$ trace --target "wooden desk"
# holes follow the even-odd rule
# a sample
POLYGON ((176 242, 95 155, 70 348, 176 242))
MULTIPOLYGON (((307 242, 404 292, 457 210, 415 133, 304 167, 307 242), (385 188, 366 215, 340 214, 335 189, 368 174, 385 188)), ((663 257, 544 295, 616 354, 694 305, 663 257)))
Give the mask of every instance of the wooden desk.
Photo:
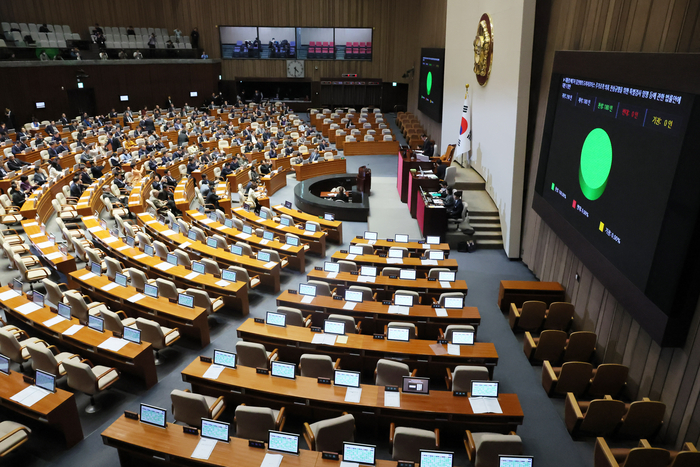
POLYGON ((398 151, 398 161, 397 184, 397 188, 402 202, 407 203, 409 194, 408 187, 408 178, 411 169, 417 169, 420 167, 426 170, 432 170, 433 166, 433 163, 428 161, 424 162, 419 161, 413 157, 413 153, 409 147, 405 153, 401 150, 398 151))
POLYGON ((565 288, 558 282, 521 281, 504 280, 500 282, 498 301, 499 308, 504 312, 508 312, 511 303, 515 304, 518 308, 522 307, 523 302, 531 300, 535 300, 544 301, 549 306, 552 302, 565 301, 565 288))
POLYGON ((432 204, 426 204, 426 198, 418 194, 417 197, 417 205, 416 216, 421 234, 426 237, 429 236, 439 236, 443 242, 446 238, 447 224, 448 215, 447 210, 444 206, 436 206, 432 204))
POLYGON ((317 254, 322 257, 326 257, 326 244, 327 232, 307 232, 294 226, 287 227, 277 223, 271 219, 263 219, 259 217, 253 212, 246 212, 244 208, 239 207, 232 210, 233 214, 244 221, 263 228, 277 233, 283 236, 288 232, 299 237, 301 243, 307 243, 309 246, 309 251, 317 254))
POLYGON ((72 447, 83 439, 83 434, 74 394, 57 388, 56 393, 48 395, 30 407, 25 406, 9 399, 13 396, 29 386, 23 379, 22 374, 14 371, 7 375, 0 373, 0 405, 27 418, 40 421, 57 429, 62 433, 68 448, 72 447))
POLYGON ((170 303, 168 299, 163 297, 154 298, 147 296, 132 304, 128 299, 140 293, 132 286, 122 287, 118 286, 106 291, 101 288, 113 283, 106 275, 97 276, 85 279, 82 278, 90 272, 86 268, 69 273, 69 285, 76 284, 82 291, 96 301, 105 302, 111 310, 124 310, 127 315, 135 318, 141 317, 155 321, 162 325, 172 328, 177 327, 181 335, 196 339, 200 342, 201 347, 206 347, 210 342, 210 334, 207 319, 207 313, 204 308, 196 306, 192 309, 174 303, 170 303))
POLYGON ((280 264, 275 262, 265 262, 245 256, 239 256, 219 248, 213 248, 201 242, 190 240, 185 236, 170 230, 167 226, 160 223, 148 213, 140 213, 137 218, 142 227, 157 237, 167 245, 176 245, 195 258, 202 256, 212 258, 219 264, 239 266, 247 270, 251 276, 259 275, 261 284, 271 288, 273 292, 278 292, 280 288, 280 264))
POLYGON ((215 233, 223 236, 233 243, 237 241, 242 241, 250 245, 252 249, 256 250, 265 249, 271 249, 277 251, 281 258, 286 258, 289 262, 289 266, 296 268, 303 273, 305 270, 305 250, 303 244, 298 246, 291 246, 276 240, 270 241, 264 239, 254 234, 249 235, 242 232, 235 228, 229 228, 219 222, 213 221, 203 214, 194 210, 192 210, 187 213, 192 222, 204 230, 213 234, 215 233))
POLYGON ((456 271, 458 270, 458 261, 453 259, 437 260, 423 260, 419 258, 404 257, 401 264, 392 263, 387 261, 393 258, 381 257, 377 255, 351 255, 337 251, 331 256, 332 261, 336 262, 339 260, 347 260, 355 262, 358 266, 363 265, 368 265, 375 266, 380 270, 386 267, 397 267, 402 268, 415 269, 419 272, 423 272, 427 273, 431 268, 447 268, 456 271), (434 261, 438 264, 425 264, 424 261, 434 261))
MULTIPOLYGON (((60 322, 50 327, 42 323, 58 315, 47 307, 24 315, 15 309, 31 300, 25 295, 7 300, 1 304, 4 310, 14 319, 37 331, 50 342, 55 343, 63 350, 69 350, 79 354, 84 358, 88 358, 91 362, 117 368, 122 372, 133 375, 142 380, 148 389, 157 383, 157 376, 152 348, 150 343, 144 342, 140 345, 129 343, 117 352, 97 347, 113 334, 109 330, 102 333, 84 327, 71 336, 61 334, 79 321, 75 318, 60 322)), ((0 293, 10 289, 7 287, 2 287, 0 293)))
MULTIPOLYGON (((183 381, 190 383, 194 392, 215 396, 223 395, 233 403, 245 403, 273 407, 285 406, 287 411, 292 411, 316 418, 316 413, 336 415, 346 411, 356 416, 356 423, 363 424, 396 421, 399 426, 413 425, 434 427, 461 434, 465 428, 470 429, 503 432, 516 429, 523 422, 523 412, 516 394, 499 394, 499 400, 504 414, 474 414, 467 398, 454 397, 451 391, 431 391, 429 395, 400 394, 400 408, 384 407, 384 386, 361 385, 362 393, 359 403, 345 402, 346 388, 318 383, 316 378, 298 376, 293 380, 257 374, 255 368, 239 366, 235 369, 226 368, 216 380, 203 378, 204 373, 211 365, 196 359, 182 371, 183 381)), ((340 366, 346 369, 343 359, 340 366)))
MULTIPOLYGON (((389 155, 396 154, 398 151, 400 146, 398 141, 369 141, 343 142, 343 154, 346 156, 369 155, 389 155)), ((381 138, 384 136, 378 133, 374 138, 381 138)))
POLYGON ((328 221, 320 217, 305 213, 299 210, 284 207, 283 205, 277 205, 271 208, 282 214, 286 214, 292 217, 296 221, 303 223, 310 221, 317 222, 328 235, 328 240, 339 244, 343 244, 342 235, 342 221, 328 221))
POLYGON ((22 226, 26 235, 42 259, 53 269, 65 274, 76 269, 76 262, 74 257, 69 254, 64 256, 56 245, 50 245, 48 236, 42 234, 41 227, 37 221, 29 219, 22 221, 22 226))
POLYGON ((88 216, 101 211, 104 209, 104 203, 102 199, 103 187, 106 186, 110 186, 114 177, 110 174, 94 180, 92 184, 88 186, 79 199, 76 206, 78 213, 82 216, 88 216))
POLYGON ((296 173, 296 177, 297 181, 301 181, 323 175, 338 174, 346 173, 346 161, 345 157, 340 159, 335 159, 331 161, 326 161, 324 160, 306 164, 297 164, 292 166, 296 173))
MULTIPOLYGON (((426 243, 420 243, 417 241, 410 241, 406 243, 400 243, 387 239, 377 239, 372 245, 375 250, 386 251, 392 247, 398 247, 407 248, 409 252, 421 254, 430 249, 444 251, 445 253, 445 257, 448 258, 450 251, 450 247, 448 243, 442 243, 435 245, 430 245, 426 243)), ((365 239, 361 236, 357 236, 350 241, 350 245, 356 245, 369 244, 369 241, 365 239)))
POLYGON ((287 185, 287 172, 276 172, 273 174, 269 174, 261 177, 267 192, 267 196, 269 197, 287 185))
POLYGON ((237 281, 223 286, 219 284, 220 280, 211 274, 201 274, 188 278, 192 271, 181 265, 175 266, 164 271, 156 267, 164 262, 158 257, 140 256, 144 253, 136 248, 130 247, 120 239, 107 243, 105 239, 110 238, 112 234, 101 228, 99 222, 91 216, 83 219, 86 229, 93 229, 90 233, 94 239, 115 259, 122 261, 127 265, 146 272, 150 278, 160 277, 175 282, 176 286, 183 288, 198 288, 206 291, 212 296, 223 296, 226 305, 246 315, 249 311, 248 284, 244 281, 237 281))
POLYGON ((410 308, 409 315, 389 314, 389 305, 383 305, 381 301, 367 301, 356 304, 352 311, 343 308, 346 302, 342 300, 336 300, 331 297, 323 296, 315 297, 312 304, 305 304, 301 302, 302 296, 284 291, 277 299, 277 305, 298 308, 311 315, 313 325, 323 327, 323 321, 328 318, 328 314, 339 314, 353 316, 356 321, 362 320, 362 334, 384 334, 384 326, 390 322, 406 322, 416 324, 419 338, 424 339, 438 339, 439 329, 451 324, 466 324, 474 326, 476 332, 481 320, 478 308, 474 307, 465 307, 461 309, 447 309, 447 317, 439 317, 430 305, 416 305, 410 308))
MULTIPOLYGON (((486 365, 492 378, 498 357, 494 343, 478 342, 471 346, 461 346, 461 356, 454 356, 446 354, 436 355, 430 345, 436 344, 436 340, 413 339, 409 342, 402 342, 374 339, 372 335, 358 334, 348 334, 348 343, 331 346, 311 343, 315 334, 308 328, 293 326, 281 327, 257 323, 249 317, 237 330, 239 337, 247 341, 262 343, 268 350, 279 349, 281 361, 298 362, 303 353, 315 352, 330 355, 333 359, 342 358, 343 368, 362 371, 368 375, 373 374, 377 361, 382 358, 396 358, 408 364, 412 369, 417 368, 419 375, 442 380, 445 375, 445 368, 453 368, 457 365, 486 365)), ((440 346, 446 350, 446 345, 440 346)))
POLYGON ((413 218, 417 218, 417 199, 420 195, 419 191, 422 188, 427 193, 431 191, 439 191, 440 187, 440 182, 438 178, 432 178, 425 176, 420 176, 413 172, 410 172, 408 180, 409 186, 409 190, 408 205, 410 213, 413 218))

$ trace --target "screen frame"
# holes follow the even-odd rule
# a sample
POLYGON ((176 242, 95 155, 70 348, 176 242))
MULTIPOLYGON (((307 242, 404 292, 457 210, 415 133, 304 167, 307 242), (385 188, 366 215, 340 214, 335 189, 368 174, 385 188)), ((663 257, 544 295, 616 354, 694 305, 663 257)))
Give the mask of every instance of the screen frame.
POLYGON ((287 315, 283 313, 280 313, 271 311, 267 311, 266 314, 265 324, 280 327, 286 327, 286 321, 287 315), (282 318, 282 324, 272 323, 269 319, 271 314, 277 316, 281 316, 282 318))
POLYGON ((360 388, 361 386, 361 372, 357 371, 344 370, 340 369, 335 369, 333 375, 333 384, 334 386, 343 387, 360 388), (336 373, 338 372, 349 373, 357 375, 357 385, 349 386, 351 385, 337 384, 336 381, 336 373))
POLYGON ((200 434, 202 438, 211 439, 215 440, 219 442, 229 443, 231 438, 230 423, 221 421, 204 418, 202 418, 202 429, 200 429, 200 434), (207 423, 225 426, 227 429, 227 439, 225 440, 204 435, 203 427, 205 422, 207 423))
POLYGON ((273 361, 270 364, 270 376, 278 377, 285 379, 292 379, 292 380, 296 379, 296 374, 297 364, 289 362, 273 361), (293 371, 293 377, 276 374, 274 374, 274 368, 279 365, 292 366, 294 371, 293 371))
POLYGON ((498 455, 499 463, 499 467, 502 465, 502 460, 507 459, 528 459, 532 462, 530 462, 530 467, 532 467, 534 463, 534 456, 522 455, 516 455, 500 454, 498 455))
POLYGON ((218 349, 214 349, 212 360, 213 364, 219 365, 228 368, 236 369, 238 362, 236 353, 227 351, 225 350, 218 349), (234 361, 235 361, 233 368, 229 365, 224 364, 216 362, 216 357, 217 353, 222 353, 235 356, 234 357, 234 361))
POLYGON ((408 376, 402 376, 402 384, 401 389, 402 393, 407 394, 425 395, 429 395, 430 391, 430 377, 422 377, 412 376, 408 376), (425 385, 427 391, 405 391, 406 385, 406 380, 414 380, 416 379, 421 380, 425 385))
POLYGON ((376 465, 376 445, 373 445, 358 443, 343 441, 343 452, 342 456, 343 462, 357 463, 361 465, 376 465), (345 454, 345 450, 347 445, 352 446, 356 446, 369 447, 373 448, 373 460, 371 463, 365 462, 359 462, 355 460, 347 460, 345 454))
POLYGON ((299 441, 300 435, 274 430, 268 430, 268 450, 271 450, 279 452, 286 452, 284 453, 299 455, 299 441), (297 448, 296 452, 287 451, 285 450, 275 449, 270 446, 270 438, 272 433, 276 434, 288 436, 295 437, 297 441, 297 448))
MULTIPOLYGON (((451 463, 451 467, 454 467, 454 452, 448 451, 444 451, 429 449, 420 449, 420 457, 422 461, 422 457, 423 453, 431 453, 446 454, 450 454, 452 462, 451 463)), ((423 465, 423 463, 420 464, 423 465)))
POLYGON ((93 315, 88 314, 88 322, 87 327, 95 331, 103 333, 104 331, 104 319, 93 315), (101 329, 95 329, 94 327, 90 326, 91 321, 93 322, 96 320, 101 323, 101 329))
POLYGON ((130 326, 125 326, 123 330, 122 337, 129 342, 134 343, 138 345, 141 345, 142 341, 141 336, 141 330, 136 328, 128 327, 130 326), (127 338, 126 333, 127 329, 131 332, 138 332, 138 342, 127 338))
POLYGON ((45 388, 36 384, 35 385, 40 388, 53 393, 56 393, 56 376, 50 373, 37 369, 35 373, 35 384, 38 379, 39 378, 36 378, 39 374, 46 375, 46 376, 51 378, 52 382, 52 388, 50 389, 45 388))
POLYGON ((0 370, 0 374, 2 374, 9 375, 11 372, 11 363, 12 363, 11 359, 3 354, 0 354, 0 359, 6 360, 7 362, 7 367, 8 371, 7 372, 0 370))
POLYGON ((167 428, 167 409, 165 409, 148 404, 140 403, 139 410, 139 422, 149 425, 154 426, 161 428, 167 428), (143 407, 147 407, 156 410, 164 412, 163 422, 164 420, 163 425, 158 424, 143 420, 142 413, 143 407))
POLYGON ((500 394, 500 382, 498 381, 486 380, 472 380, 470 386, 470 394, 474 397, 482 397, 495 398, 497 399, 500 394), (475 396, 474 393, 473 389, 475 383, 487 383, 491 384, 495 383, 497 390, 497 396, 483 396, 485 395, 475 396))
POLYGON ((409 328, 399 327, 388 327, 387 330, 386 338, 388 341, 401 342, 410 342, 410 330, 409 328), (390 337, 393 331, 393 333, 397 332, 398 331, 406 332, 407 338, 405 339, 398 339, 394 337, 396 336, 390 337))

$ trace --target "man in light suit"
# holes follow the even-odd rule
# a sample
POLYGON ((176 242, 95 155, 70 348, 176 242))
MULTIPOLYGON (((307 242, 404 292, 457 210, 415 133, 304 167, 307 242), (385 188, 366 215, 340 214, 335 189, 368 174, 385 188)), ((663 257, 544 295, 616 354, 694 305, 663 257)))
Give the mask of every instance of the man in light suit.
POLYGON ((319 154, 318 150, 314 149, 309 157, 309 162, 315 162, 319 160, 319 154))

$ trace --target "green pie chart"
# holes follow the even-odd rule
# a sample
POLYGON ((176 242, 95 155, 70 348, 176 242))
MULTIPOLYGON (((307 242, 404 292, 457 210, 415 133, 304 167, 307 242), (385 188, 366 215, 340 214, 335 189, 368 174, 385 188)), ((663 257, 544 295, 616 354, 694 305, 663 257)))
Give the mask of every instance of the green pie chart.
POLYGON ((611 141, 607 133, 601 128, 596 128, 588 134, 583 144, 581 151, 581 157, 579 173, 579 180, 582 191, 585 197, 589 200, 593 201, 598 199, 603 193, 606 187, 612 165, 612 146, 611 141))
POLYGON ((427 94, 429 95, 431 91, 432 85, 432 72, 428 72, 428 74, 426 80, 426 84, 427 94))

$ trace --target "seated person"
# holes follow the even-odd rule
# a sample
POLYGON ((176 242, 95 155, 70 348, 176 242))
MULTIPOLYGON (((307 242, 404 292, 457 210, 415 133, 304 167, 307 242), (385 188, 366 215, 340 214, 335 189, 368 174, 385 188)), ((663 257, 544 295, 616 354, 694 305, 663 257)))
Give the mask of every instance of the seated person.
POLYGON ((455 199, 453 207, 448 211, 448 218, 460 218, 462 215, 462 211, 464 207, 461 197, 463 193, 460 191, 454 191, 454 199, 455 199))
POLYGON ((141 169, 134 168, 132 169, 133 177, 131 182, 133 186, 140 184, 143 179, 143 177, 145 169, 145 165, 140 168, 141 169))
POLYGON ((8 156, 7 167, 12 171, 20 170, 23 166, 29 165, 29 163, 15 158, 14 154, 11 154, 8 156))
POLYGON ((20 182, 19 189, 25 193, 31 193, 31 192, 35 187, 30 183, 27 175, 22 175, 20 178, 20 182))
POLYGON ((177 186, 177 180, 173 177, 172 176, 171 172, 168 168, 165 173, 162 179, 162 183, 167 186, 173 187, 177 186))
POLYGON ((335 197, 335 200, 340 200, 346 202, 350 201, 349 200, 346 191, 344 187, 340 186, 335 197))
POLYGON ((10 193, 13 205, 18 206, 16 207, 21 208, 26 200, 26 196, 24 192, 20 189, 19 189, 17 185, 17 181, 13 181, 11 184, 10 193))
POLYGON ((264 175, 270 174, 272 170, 272 166, 271 162, 266 161, 262 161, 260 164, 260 172, 263 176, 264 175))

